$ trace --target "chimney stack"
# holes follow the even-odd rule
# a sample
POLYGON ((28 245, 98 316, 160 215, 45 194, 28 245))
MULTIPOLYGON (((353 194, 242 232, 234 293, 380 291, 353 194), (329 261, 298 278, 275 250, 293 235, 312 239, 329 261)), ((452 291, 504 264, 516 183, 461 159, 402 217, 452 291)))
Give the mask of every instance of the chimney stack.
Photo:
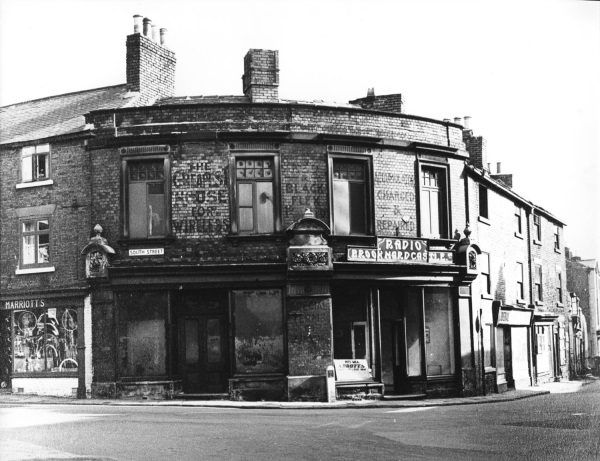
POLYGON ((146 17, 141 21, 142 16, 134 15, 134 34, 127 36, 126 47, 126 65, 127 87, 128 91, 141 94, 135 103, 139 105, 147 105, 152 104, 158 98, 170 97, 174 95, 175 77, 175 67, 176 61, 174 52, 163 46, 166 29, 161 29, 159 44, 157 34, 158 28, 152 25, 152 21, 146 17), (140 22, 144 24, 140 31, 140 22))
POLYGON ((375 97, 375 93, 374 88, 368 88, 367 97, 367 98, 372 99, 376 98, 375 97))
POLYGON ((252 102, 279 102, 278 85, 279 87, 279 66, 278 51, 274 50, 250 49, 244 59, 243 92, 252 102))
POLYGON ((471 128, 470 124, 471 122, 471 116, 464 116, 464 128, 470 130, 471 128))

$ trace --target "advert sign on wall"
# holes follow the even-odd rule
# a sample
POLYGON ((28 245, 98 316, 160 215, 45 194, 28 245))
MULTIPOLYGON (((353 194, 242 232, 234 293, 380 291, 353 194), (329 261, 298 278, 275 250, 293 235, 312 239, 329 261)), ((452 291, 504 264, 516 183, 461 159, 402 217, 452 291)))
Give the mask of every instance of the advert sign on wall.
POLYGON ((428 241, 424 239, 398 238, 389 237, 381 237, 377 239, 377 247, 369 247, 347 246, 347 257, 348 261, 359 262, 388 262, 392 263, 409 262, 421 263, 426 262, 438 264, 453 264, 454 256, 454 252, 450 250, 435 249, 430 251, 428 241))

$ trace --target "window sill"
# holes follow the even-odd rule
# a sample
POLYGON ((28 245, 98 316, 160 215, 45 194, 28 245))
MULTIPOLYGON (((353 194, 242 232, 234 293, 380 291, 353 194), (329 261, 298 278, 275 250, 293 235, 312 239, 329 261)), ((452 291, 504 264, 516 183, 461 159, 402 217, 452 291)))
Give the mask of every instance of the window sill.
POLYGON ((556 307, 563 308, 565 307, 563 303, 558 302, 557 304, 556 302, 556 307))
POLYGON ((490 294, 481 294, 481 299, 489 300, 493 300, 495 298, 490 294))
POLYGON ((39 273, 48 273, 55 272, 55 268, 56 267, 53 266, 49 267, 44 267, 25 269, 16 269, 15 274, 16 275, 36 274, 39 273))
POLYGON ((54 184, 54 182, 51 178, 47 180, 41 181, 36 181, 25 183, 20 183, 15 185, 16 189, 21 189, 37 187, 45 186, 54 184))
POLYGON ((559 248, 558 250, 555 246, 554 251, 554 252, 558 254, 562 254, 562 252, 559 248))
POLYGON ((515 231, 514 236, 520 239, 523 239, 524 238, 522 233, 516 232, 515 231))
POLYGON ((544 306, 544 302, 537 300, 536 299, 535 304, 536 306, 540 306, 542 307, 544 306))
POLYGON ((526 303, 524 299, 517 299, 516 302, 516 304, 521 305, 526 305, 526 303))
POLYGON ((483 216, 478 216, 478 221, 489 226, 491 225, 490 219, 483 216))
POLYGON ((497 371, 496 367, 490 367, 486 366, 485 369, 485 373, 495 373, 497 371))
POLYGON ((540 240, 534 239, 533 241, 533 245, 534 244, 538 246, 542 246, 542 242, 540 240))

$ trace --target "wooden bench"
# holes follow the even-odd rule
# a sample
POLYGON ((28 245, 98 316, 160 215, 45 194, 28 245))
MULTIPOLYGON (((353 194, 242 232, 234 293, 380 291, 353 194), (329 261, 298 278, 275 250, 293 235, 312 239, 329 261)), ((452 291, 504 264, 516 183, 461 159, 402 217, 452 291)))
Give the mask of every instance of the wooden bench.
POLYGON ((366 360, 362 359, 345 359, 343 360, 334 360, 334 365, 336 376, 336 393, 339 398, 344 398, 344 396, 352 398, 361 394, 384 397, 384 383, 375 382, 372 376, 366 360))

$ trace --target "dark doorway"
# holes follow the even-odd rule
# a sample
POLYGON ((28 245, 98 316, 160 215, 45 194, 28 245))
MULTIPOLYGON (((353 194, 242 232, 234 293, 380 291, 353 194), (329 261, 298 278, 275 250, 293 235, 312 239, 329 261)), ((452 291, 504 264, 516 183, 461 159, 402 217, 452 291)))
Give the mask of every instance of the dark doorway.
POLYGON ((181 352, 183 373, 183 389, 185 393, 221 393, 227 391, 228 365, 228 353, 227 326, 226 317, 221 315, 186 315, 180 323, 181 352))
POLYGON ((505 376, 508 388, 514 388, 515 386, 513 377, 512 362, 511 332, 511 328, 509 327, 504 328, 503 344, 504 354, 505 376))

